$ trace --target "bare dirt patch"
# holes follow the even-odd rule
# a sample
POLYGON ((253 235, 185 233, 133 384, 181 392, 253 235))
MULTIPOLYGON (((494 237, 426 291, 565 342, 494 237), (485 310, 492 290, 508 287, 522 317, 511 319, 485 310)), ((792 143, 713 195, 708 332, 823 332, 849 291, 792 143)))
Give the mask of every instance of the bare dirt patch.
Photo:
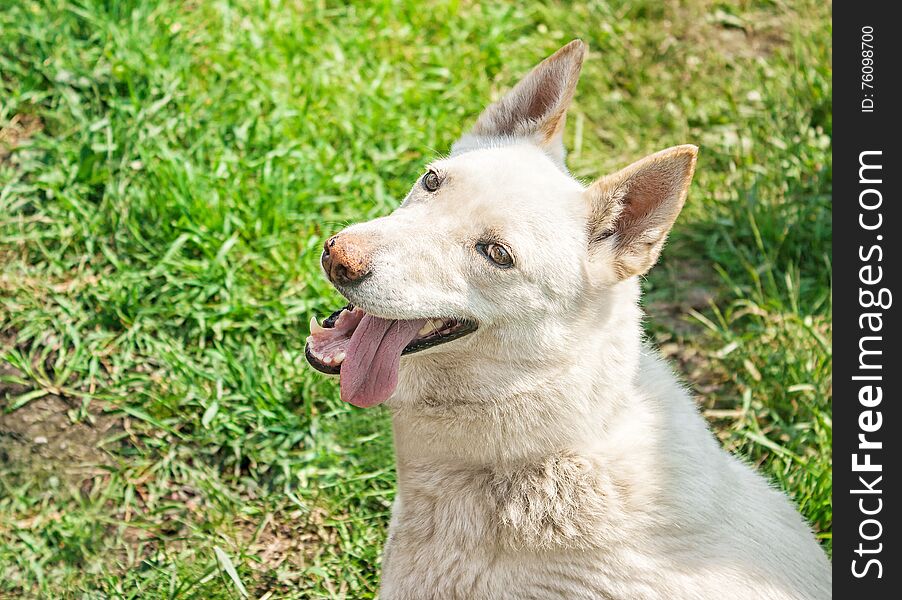
POLYGON ((710 265, 700 260, 693 260, 677 255, 672 260, 664 261, 656 267, 653 277, 654 286, 646 295, 646 311, 653 323, 662 325, 673 332, 682 336, 696 334, 701 328, 700 324, 689 317, 692 310, 702 311, 708 308, 721 292, 719 280, 710 265))
POLYGON ((9 123, 0 128, 0 163, 5 162, 15 149, 31 137, 43 130, 44 126, 40 118, 35 115, 21 114, 17 114, 11 119, 9 123))
MULTIPOLYGON (((30 390, 27 386, 0 380, 0 475, 25 476, 32 478, 36 475, 53 475, 66 480, 81 481, 102 472, 99 467, 110 463, 110 456, 102 448, 102 442, 120 428, 119 419, 96 410, 90 410, 86 419, 73 420, 75 406, 67 399, 51 394, 36 398, 16 410, 9 410, 17 398, 30 390)), ((0 377, 20 377, 22 373, 0 358, 0 377)))
POLYGON ((664 357, 673 364, 675 370, 682 380, 695 392, 696 400, 705 412, 706 416, 713 419, 728 417, 727 411, 717 404, 717 400, 721 395, 723 386, 731 380, 711 355, 713 351, 704 344, 705 328, 691 316, 692 311, 705 312, 723 293, 722 285, 711 267, 702 261, 688 258, 684 255, 676 255, 674 260, 664 261, 656 267, 652 288, 646 296, 646 310, 653 334, 654 343, 664 357))
MULTIPOLYGON (((304 581, 306 568, 317 563, 322 555, 339 543, 339 536, 336 528, 326 523, 332 515, 324 508, 315 506, 308 511, 292 510, 276 510, 256 522, 245 517, 236 521, 235 542, 244 547, 245 553, 255 558, 245 563, 259 574, 254 590, 260 594, 272 593, 277 597, 280 591, 293 589, 304 581)), ((335 597, 344 597, 344 591, 335 589, 335 597)))
POLYGON ((315 562, 324 547, 337 543, 337 533, 334 528, 325 524, 328 514, 323 508, 315 508, 306 514, 296 511, 266 515, 261 522, 257 523, 244 519, 238 523, 238 533, 240 540, 247 545, 247 552, 255 555, 261 561, 254 564, 256 569, 261 570, 276 569, 286 562, 299 569, 315 562))
POLYGON ((765 58, 790 42, 787 33, 789 23, 798 17, 789 7, 748 8, 743 10, 731 10, 714 2, 704 0, 692 2, 677 2, 673 8, 674 15, 672 33, 676 37, 698 48, 715 48, 727 58, 765 58))
POLYGON ((0 415, 0 468, 16 472, 44 472, 71 477, 86 477, 97 473, 97 467, 108 462, 109 457, 100 447, 101 443, 115 425, 115 419, 96 414, 91 424, 84 421, 74 422, 69 418, 70 405, 59 396, 45 395, 12 412, 0 415))

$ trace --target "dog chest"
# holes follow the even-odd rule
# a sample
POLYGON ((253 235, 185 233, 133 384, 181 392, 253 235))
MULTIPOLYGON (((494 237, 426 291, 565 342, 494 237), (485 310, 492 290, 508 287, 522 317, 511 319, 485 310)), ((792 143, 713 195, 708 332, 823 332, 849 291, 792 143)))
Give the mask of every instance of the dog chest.
POLYGON ((623 492, 588 459, 571 453, 561 452, 536 461, 489 468, 440 468, 435 465, 399 461, 399 488, 383 562, 383 589, 408 590, 412 595, 396 594, 383 597, 431 597, 440 590, 443 598, 470 597, 499 597, 544 572, 551 586, 556 577, 548 572, 568 568, 564 563, 556 565, 554 561, 570 554, 608 547, 617 541, 607 535, 625 531, 608 520, 618 519, 623 492))

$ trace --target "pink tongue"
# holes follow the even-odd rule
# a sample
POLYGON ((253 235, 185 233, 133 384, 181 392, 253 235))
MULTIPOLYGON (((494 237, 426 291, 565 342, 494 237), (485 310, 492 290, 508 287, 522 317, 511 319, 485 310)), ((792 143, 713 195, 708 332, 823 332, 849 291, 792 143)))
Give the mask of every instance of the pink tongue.
POLYGON ((352 335, 340 373, 340 393, 342 400, 359 407, 370 407, 383 402, 389 398, 396 388, 401 354, 405 346, 411 342, 425 323, 426 319, 414 320, 394 320, 365 315, 352 335))

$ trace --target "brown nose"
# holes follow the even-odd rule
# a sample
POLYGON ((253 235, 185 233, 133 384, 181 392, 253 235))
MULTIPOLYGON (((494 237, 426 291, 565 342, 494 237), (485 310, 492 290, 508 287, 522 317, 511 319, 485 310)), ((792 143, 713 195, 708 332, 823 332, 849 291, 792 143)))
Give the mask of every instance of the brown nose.
POLYGON ((333 284, 346 286, 359 283, 370 274, 369 257, 370 253, 366 245, 358 238, 352 235, 336 235, 325 242, 321 262, 324 269, 329 279, 333 284))

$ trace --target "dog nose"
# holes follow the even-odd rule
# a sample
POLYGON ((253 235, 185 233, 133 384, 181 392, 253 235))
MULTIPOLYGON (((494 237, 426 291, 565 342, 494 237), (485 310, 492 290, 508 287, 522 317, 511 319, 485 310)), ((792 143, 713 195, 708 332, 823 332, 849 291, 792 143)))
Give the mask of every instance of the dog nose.
POLYGON ((326 241, 321 259, 322 265, 329 279, 333 284, 347 286, 359 283, 371 273, 369 262, 369 252, 366 246, 357 238, 351 235, 336 235, 326 241))

